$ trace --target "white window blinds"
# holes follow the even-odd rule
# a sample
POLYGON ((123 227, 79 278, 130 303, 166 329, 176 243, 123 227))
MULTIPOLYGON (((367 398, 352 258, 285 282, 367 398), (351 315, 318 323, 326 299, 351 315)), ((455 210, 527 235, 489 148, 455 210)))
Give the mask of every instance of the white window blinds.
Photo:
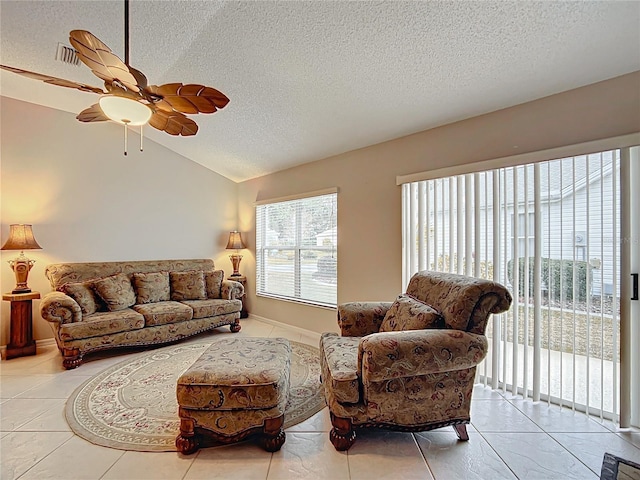
POLYGON ((264 202, 256 206, 256 257, 257 295, 271 297, 329 307, 335 307, 337 302, 337 192, 304 198, 270 203, 264 202))
POLYGON ((466 274, 495 280, 508 286, 515 300, 508 313, 494 316, 487 329, 490 345, 488 357, 478 370, 484 383, 538 400, 542 399, 615 419, 619 411, 620 308, 621 296, 620 281, 620 149, 482 172, 403 184, 403 286, 416 271, 426 269, 466 274))

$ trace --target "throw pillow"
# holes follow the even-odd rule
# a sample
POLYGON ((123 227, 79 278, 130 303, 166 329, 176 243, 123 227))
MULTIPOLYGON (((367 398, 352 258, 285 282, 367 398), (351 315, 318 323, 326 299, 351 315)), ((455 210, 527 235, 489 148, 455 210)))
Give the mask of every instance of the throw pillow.
POLYGON ((386 314, 384 318, 379 331, 382 332, 414 330, 434 328, 443 328, 444 322, 440 314, 431 306, 408 295, 404 294, 398 297, 386 314))
POLYGON ((133 273, 133 282, 137 296, 136 304, 145 304, 166 301, 170 301, 170 293, 169 272, 157 272, 153 273, 133 273))
POLYGON ((74 299, 80 307, 83 315, 90 315, 100 310, 103 306, 101 300, 96 295, 93 289, 93 281, 87 281, 82 283, 68 283, 58 288, 58 291, 64 293, 74 299))
POLYGON ((194 271, 178 272, 170 272, 171 300, 179 301, 186 300, 199 300, 207 298, 203 271, 194 271))
POLYGON ((121 273, 98 280, 94 282, 94 288, 98 294, 106 304, 109 311, 116 311, 125 309, 135 304, 136 299, 136 295, 130 280, 126 274, 121 273))
POLYGON ((224 270, 216 270, 214 271, 205 272, 205 280, 206 286, 207 298, 212 299, 217 299, 221 298, 221 292, 222 284, 224 277, 224 270))

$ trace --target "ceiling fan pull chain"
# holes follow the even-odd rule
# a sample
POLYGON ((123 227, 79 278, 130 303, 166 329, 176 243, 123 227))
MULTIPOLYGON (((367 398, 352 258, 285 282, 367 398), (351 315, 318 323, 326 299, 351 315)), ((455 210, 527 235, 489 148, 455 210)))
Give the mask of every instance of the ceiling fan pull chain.
POLYGON ((141 125, 140 128, 140 151, 143 152, 143 147, 144 129, 144 125, 141 125))
POLYGON ((124 155, 127 156, 127 148, 128 140, 127 127, 127 123, 124 123, 124 155))

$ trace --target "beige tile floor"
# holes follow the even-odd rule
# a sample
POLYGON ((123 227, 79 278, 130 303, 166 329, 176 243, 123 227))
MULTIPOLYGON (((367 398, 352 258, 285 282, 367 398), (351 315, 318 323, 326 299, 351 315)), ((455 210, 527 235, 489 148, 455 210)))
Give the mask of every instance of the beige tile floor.
MULTIPOLYGON (((328 440, 330 423, 327 408, 308 420, 287 430, 287 440, 280 452, 269 454, 251 443, 199 450, 197 454, 186 456, 168 452, 156 453, 127 452, 94 445, 72 434, 63 416, 64 403, 74 389, 101 370, 140 351, 126 351, 89 356, 86 363, 76 370, 63 371, 57 348, 51 346, 39 349, 37 356, 18 358, 0 362, 0 479, 101 479, 132 480, 155 479, 354 479, 564 479, 598 479, 604 451, 640 462, 640 429, 622 430, 612 424, 558 407, 507 396, 479 386, 474 389, 469 442, 459 442, 451 428, 413 434, 372 430, 359 431, 357 443, 347 452, 336 452, 328 440)), ((303 333, 250 318, 244 321, 240 335, 257 336, 284 336, 292 340, 317 345, 318 336, 311 332, 303 333)), ((226 327, 194 338, 190 342, 201 342, 213 335, 230 335, 226 327)))

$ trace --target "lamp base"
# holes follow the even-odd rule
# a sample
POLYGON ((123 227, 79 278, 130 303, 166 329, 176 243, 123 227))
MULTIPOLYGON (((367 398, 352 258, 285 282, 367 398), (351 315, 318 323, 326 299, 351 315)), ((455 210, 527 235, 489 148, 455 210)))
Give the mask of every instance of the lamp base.
POLYGON ((239 268, 242 257, 243 259, 242 255, 237 254, 233 254, 229 256, 229 257, 232 263, 233 269, 233 273, 229 276, 231 277, 235 277, 242 276, 239 272, 239 268))
POLYGON ((35 262, 35 260, 31 260, 24 256, 24 252, 21 252, 21 254, 13 260, 8 262, 15 274, 16 280, 16 285, 12 292, 13 294, 22 293, 30 293, 31 291, 27 283, 29 273, 35 262))
POLYGON ((14 289, 13 289, 11 293, 14 294, 30 293, 33 291, 29 288, 22 288, 18 287, 14 289))

